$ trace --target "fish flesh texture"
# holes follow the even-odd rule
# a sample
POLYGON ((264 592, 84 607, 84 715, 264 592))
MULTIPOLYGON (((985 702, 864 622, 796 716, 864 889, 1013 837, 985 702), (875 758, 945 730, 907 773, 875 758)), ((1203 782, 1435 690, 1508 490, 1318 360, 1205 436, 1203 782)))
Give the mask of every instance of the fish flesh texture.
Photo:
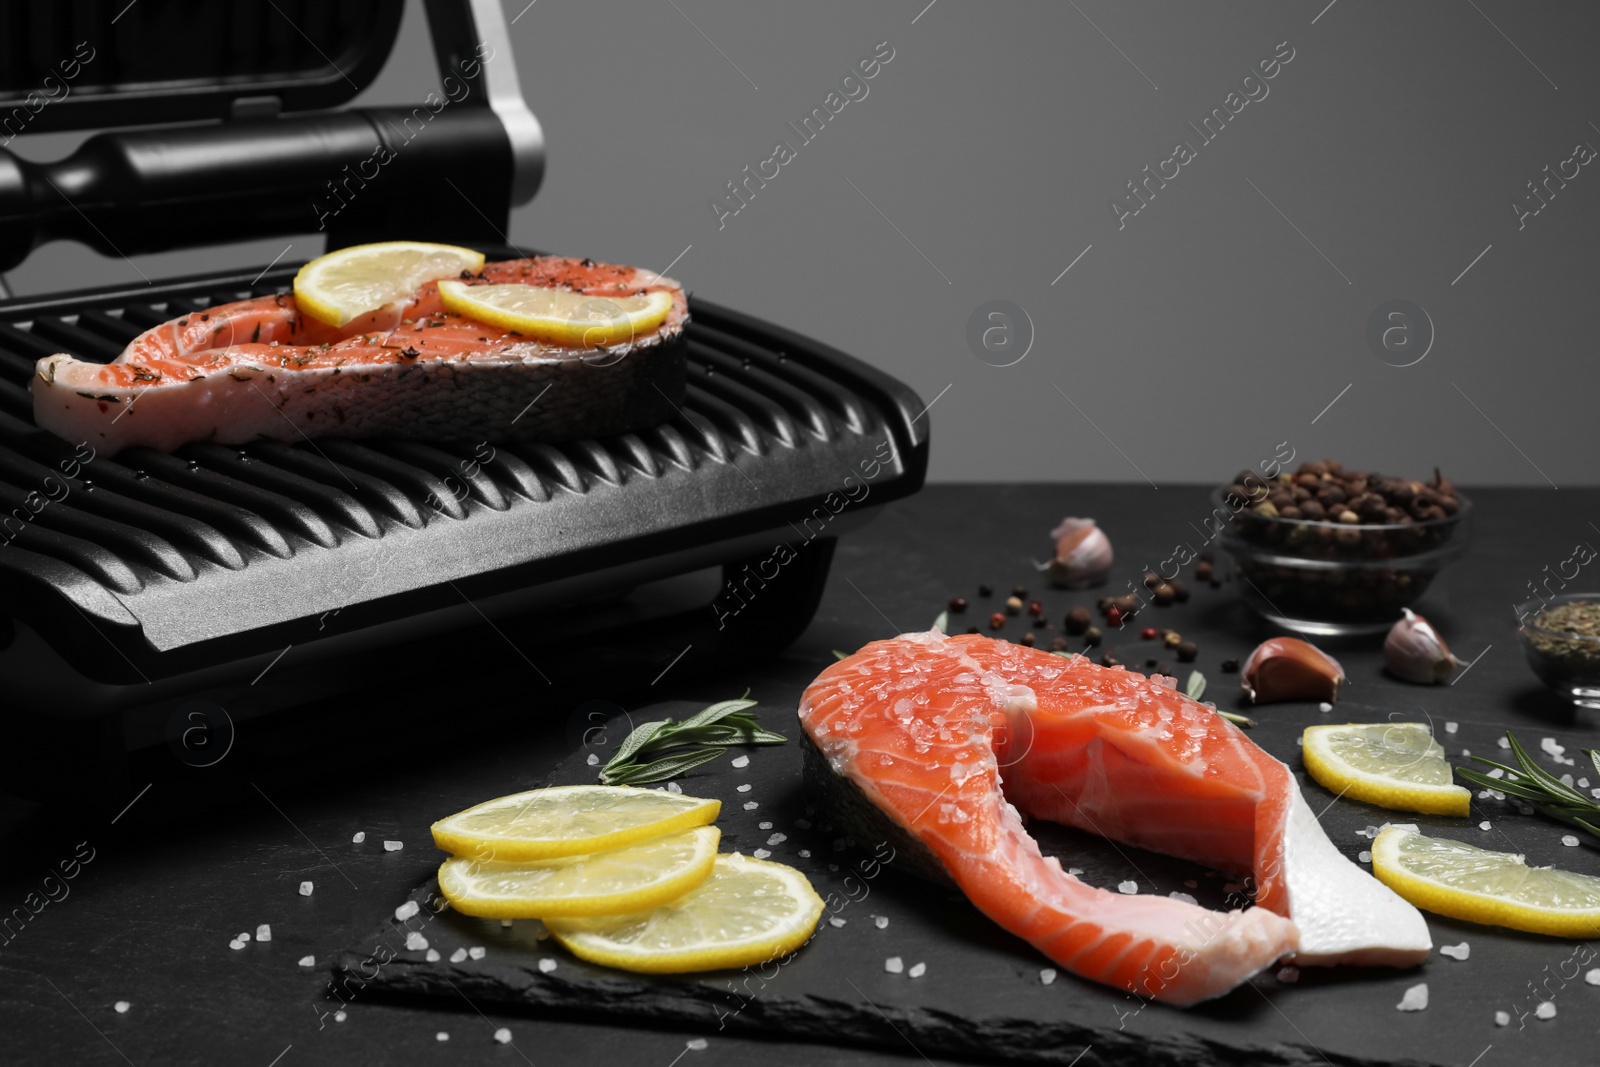
POLYGON ((1283 957, 1299 964, 1415 965, 1428 958, 1432 944, 1422 914, 1338 851, 1308 808, 1288 768, 1211 709, 1146 676, 977 635, 947 636, 936 630, 874 642, 825 669, 803 693, 798 712, 807 743, 807 789, 852 825, 889 836, 913 869, 950 879, 989 917, 1076 975, 1180 1006, 1220 996, 1283 957), (1042 852, 1024 827, 1024 816, 1049 820, 1252 878, 1256 905, 1223 912, 1165 896, 1112 892, 1087 886, 1042 852))
POLYGON ((393 435, 452 441, 558 440, 623 432, 669 421, 684 397, 686 299, 677 282, 636 268, 554 256, 491 263, 462 279, 469 284, 525 284, 578 291, 597 300, 667 290, 674 302, 661 326, 604 349, 563 348, 445 310, 435 281, 422 286, 412 295, 337 328, 303 315, 291 293, 259 297, 184 315, 139 334, 113 362, 102 364, 59 353, 39 360, 31 383, 36 424, 70 441, 86 441, 105 455, 139 444, 169 451, 194 440, 236 445, 261 436, 289 442, 321 436, 362 437, 393 435))

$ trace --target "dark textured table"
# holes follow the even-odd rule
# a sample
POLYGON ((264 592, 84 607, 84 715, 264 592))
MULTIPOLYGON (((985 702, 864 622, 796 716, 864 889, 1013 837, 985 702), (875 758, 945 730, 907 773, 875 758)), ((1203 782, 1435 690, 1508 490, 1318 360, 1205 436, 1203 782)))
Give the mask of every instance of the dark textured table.
MULTIPOLYGON (((205 772, 153 759, 124 803, 64 807, 0 799, 6 861, 0 868, 0 917, 31 904, 37 913, 0 933, 0 1064, 539 1063, 704 1064, 767 1061, 853 1063, 944 1061, 950 1050, 905 1039, 886 1018, 875 1049, 777 1042, 694 1023, 606 1024, 606 1005, 592 1005, 581 1019, 523 1014, 435 998, 399 1002, 358 993, 344 1009, 327 995, 328 961, 366 937, 438 864, 426 828, 438 816, 484 798, 539 784, 572 749, 570 718, 582 697, 549 701, 525 683, 457 678, 442 664, 435 684, 409 697, 318 721, 242 727, 233 752, 205 772), (273 940, 230 949, 230 939, 269 922, 273 940), (497 1027, 510 1028, 511 1045, 494 1042, 497 1027)), ((1271 1047, 1280 1062, 1563 1063, 1591 1063, 1597 989, 1572 976, 1587 947, 1429 918, 1437 944, 1471 943, 1466 963, 1437 957, 1419 972, 1314 975, 1288 987, 1267 976, 1197 1018, 1158 1005, 1118 1018, 1099 993, 1065 975, 1056 982, 1062 1019, 1126 1036, 1089 1048, 1081 1064, 1137 1060, 1141 1031, 1162 1060, 1188 1030, 1205 1031, 1193 1057, 1229 1059, 1229 1047, 1271 1047), (1393 1008, 1405 986, 1426 979, 1433 996, 1427 1011, 1401 1014, 1393 1008), (1549 1022, 1532 1017, 1534 986, 1559 1009, 1549 1022), (1511 1026, 1495 1027, 1495 1010, 1513 1012, 1511 1026)), ((711 674, 669 674, 647 693, 611 693, 598 677, 592 694, 634 707, 666 699, 712 700, 751 685, 768 719, 778 721, 835 648, 849 649, 894 631, 925 628, 953 594, 974 602, 952 625, 979 624, 992 607, 975 596, 980 582, 1034 587, 1057 624, 1067 608, 1099 596, 1046 590, 1030 564, 1048 551, 1048 529, 1065 514, 1096 516, 1118 547, 1110 591, 1119 592, 1183 541, 1201 548, 1196 530, 1209 508, 1199 486, 932 486, 841 543, 824 603, 808 633, 776 659, 711 674)), ((1575 748, 1600 743, 1591 713, 1575 712, 1542 689, 1521 658, 1511 606, 1595 534, 1600 490, 1480 490, 1471 493, 1478 506, 1471 546, 1420 605, 1472 667, 1452 687, 1416 688, 1383 677, 1376 638, 1325 642, 1351 675, 1338 719, 1415 718, 1459 725, 1439 738, 1457 763, 1463 747, 1489 754, 1505 726, 1575 748)), ((1269 634, 1225 586, 1142 620, 1179 629, 1201 645, 1198 663, 1222 707, 1238 707, 1236 682, 1217 668, 1269 634)), ((1600 875, 1594 841, 1563 848, 1564 827, 1475 799, 1473 821, 1395 817, 1544 862, 1600 875)), ((1260 708, 1256 739, 1302 774, 1292 748, 1302 726, 1327 719, 1310 704, 1260 708)), ((1305 790, 1337 844, 1351 855, 1368 844, 1352 832, 1384 815, 1310 785, 1305 790)), ((882 985, 881 962, 854 980, 876 1002, 882 985)), ((916 895, 916 884, 883 879, 881 893, 916 895)), ((1146 654, 1136 641, 1117 639, 1132 667, 1146 654)), ((1005 990, 955 988, 976 1003, 1005 990)), ((1029 972, 1048 963, 1023 951, 1016 957, 1029 972)), ((1083 1050, 1083 1043, 1059 1051, 1064 1064, 1083 1050)), ((963 920, 959 937, 983 947, 963 920)), ((961 980, 931 969, 926 982, 961 980)), ((1600 588, 1586 573, 1571 588, 1600 588)), ((957 957, 930 945, 928 958, 957 957)))

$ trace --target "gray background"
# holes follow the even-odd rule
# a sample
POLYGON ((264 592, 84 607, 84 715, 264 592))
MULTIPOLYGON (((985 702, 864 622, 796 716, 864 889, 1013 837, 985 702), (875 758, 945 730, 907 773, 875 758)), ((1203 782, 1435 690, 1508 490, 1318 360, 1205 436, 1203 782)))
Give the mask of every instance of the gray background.
MULTIPOLYGON (((1600 5, 1517 6, 1502 0, 1393 4, 1351 0, 1262 3, 981 3, 958 0, 784 4, 702 0, 507 0, 523 87, 546 132, 550 164, 539 197, 514 213, 510 236, 517 244, 664 269, 697 293, 805 332, 869 360, 936 400, 932 477, 941 480, 1217 481, 1290 443, 1301 459, 1327 455, 1394 474, 1427 474, 1436 464, 1461 481, 1557 486, 1596 482, 1594 241, 1600 229, 1600 166, 1588 166, 1520 231, 1510 203, 1583 140, 1598 147, 1600 5), (1369 312, 1397 297, 1425 307, 1437 331, 1427 358, 1409 368, 1386 365, 1364 340, 1369 312), (1027 358, 1004 369, 977 360, 965 341, 969 315, 994 297, 1024 307, 1037 333, 1027 358), (896 55, 815 141, 802 146, 784 124, 809 112, 882 40, 896 55), (1284 40, 1296 56, 1212 143, 1203 146, 1190 130, 1284 40), (1108 202, 1182 138, 1198 157, 1120 232, 1108 202), (708 201, 784 139, 799 157, 720 230, 708 201)), ((134 267, 70 245, 51 245, 7 277, 19 294, 132 280, 134 267)), ((438 83, 419 2, 411 3, 397 54, 359 103, 415 102, 438 83)), ((288 239, 136 258, 149 277, 272 260, 288 239)), ((80 138, 38 134, 10 146, 30 158, 58 158, 80 138)), ((295 239, 285 262, 322 250, 310 235, 295 239)))

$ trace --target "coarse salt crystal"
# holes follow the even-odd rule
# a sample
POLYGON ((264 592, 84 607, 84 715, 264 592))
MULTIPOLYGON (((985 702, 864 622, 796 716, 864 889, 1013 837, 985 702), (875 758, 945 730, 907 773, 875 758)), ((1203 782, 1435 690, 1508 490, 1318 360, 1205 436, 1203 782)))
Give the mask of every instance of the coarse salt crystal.
POLYGON ((914 979, 922 977, 926 972, 926 963, 920 962, 910 967, 907 973, 909 977, 914 979))
POLYGON ((312 895, 314 887, 312 881, 302 881, 299 886, 299 895, 310 897, 312 895))
POLYGON ((1041 970, 1039 973, 1041 984, 1045 985, 1049 985, 1053 983, 1058 975, 1056 969, 1047 968, 1041 970))
POLYGON ((668 782, 665 789, 670 793, 682 795, 682 790, 677 782, 668 782))
POLYGON ((309 968, 315 966, 315 959, 313 955, 308 955, 301 958, 298 962, 299 966, 305 968, 309 968))
POLYGON ((468 954, 466 948, 458 948, 449 956, 449 961, 453 963, 458 963, 468 959, 468 954))
POLYGON ((1442 945, 1439 950, 1441 954, 1455 959, 1459 961, 1464 961, 1468 959, 1470 952, 1470 947, 1468 942, 1464 941, 1457 945, 1442 945))
POLYGON ((1127 880, 1118 884, 1118 888, 1119 892, 1129 895, 1136 894, 1138 890, 1137 882, 1133 880, 1127 880))
POLYGON ((428 948, 428 941, 421 933, 413 931, 407 935, 405 942, 405 946, 408 950, 421 951, 428 948))
POLYGON ((558 963, 554 958, 548 957, 542 957, 539 962, 538 967, 541 972, 546 974, 554 972, 558 968, 558 963))
POLYGON ((586 764, 589 766, 597 766, 600 762, 597 754, 591 752, 586 758, 586 764))
POLYGON ((249 932, 241 932, 236 935, 236 939, 242 943, 247 942, 252 938, 249 932))
POLYGON ((708 1046, 708 1041, 704 1038, 694 1038, 686 1041, 686 1048, 696 1051, 704 1051, 708 1046))
POLYGON ((780 844, 787 840, 787 835, 782 832, 774 833, 768 838, 767 843, 770 846, 775 846, 780 844))
POLYGON ((430 948, 426 951, 425 960, 428 962, 438 962, 441 958, 440 954, 436 949, 430 948))
POLYGON ((383 844, 384 850, 390 852, 402 850, 404 846, 402 841, 396 840, 384 840, 383 844))
POLYGON ((1403 1011, 1420 1011, 1426 1009, 1428 1005, 1428 987, 1426 983, 1419 983, 1406 990, 1401 1001, 1396 1005, 1397 1009, 1403 1011))
POLYGON ((1578 837, 1568 834, 1570 835, 1563 835, 1561 841, 1564 846, 1571 847, 1575 847, 1580 843, 1578 837))
POLYGON ((352 838, 352 843, 360 844, 364 842, 366 836, 364 831, 357 831, 352 838))
POLYGON ((335 1022, 342 1023, 348 1018, 347 1012, 343 1010, 339 1010, 334 1015, 335 1022))
POLYGON ((1457 733, 1458 725, 1456 722, 1447 722, 1445 724, 1445 729, 1446 733, 1451 734, 1457 733))
POLYGON ((1503 778, 1505 772, 1500 768, 1494 768, 1489 771, 1487 776, 1492 778, 1499 779, 1503 778))
POLYGON ((1074 867, 1068 869, 1067 873, 1072 876, 1076 877, 1080 877, 1084 874, 1084 869, 1074 867))
POLYGON ((904 966, 902 958, 898 956, 894 956, 886 959, 885 964, 885 971, 888 973, 898 974, 903 972, 904 966))
POLYGON ((513 920, 509 919, 501 919, 500 924, 503 929, 509 929, 513 927, 513 920))
POLYGON ((495 1030, 493 1037, 496 1042, 503 1044, 507 1044, 511 1042, 512 1038, 511 1032, 508 1028, 502 1027, 495 1030))
POLYGON ((1168 894, 1170 898, 1192 905, 1198 904, 1197 899, 1189 894, 1178 891, 1173 891, 1168 894))
POLYGON ((473 946, 468 949, 468 957, 474 960, 480 960, 486 958, 486 948, 482 946, 473 946))
POLYGON ((1471 752, 1469 749, 1463 748, 1461 752, 1462 757, 1471 757, 1471 752))
POLYGON ((260 924, 257 928, 255 937, 258 942, 270 942, 272 939, 271 929, 269 924, 260 924))
POLYGON ((119 1000, 114 1005, 114 1010, 118 1013, 125 1013, 129 1010, 131 1006, 130 1002, 123 1000, 119 1000))
POLYGON ((1511 1018, 1509 1013, 1504 1011, 1496 1011, 1494 1017, 1495 1025, 1503 1027, 1509 1024, 1511 1018))
POLYGON ((768 850, 764 848, 758 848, 753 851, 752 855, 758 859, 765 859, 771 856, 772 853, 768 850))
POLYGON ((1319 711, 1323 713, 1328 713, 1332 711, 1333 705, 1328 702, 1323 702, 1319 704, 1319 711))
POLYGON ((771 830, 773 827, 773 823, 769 821, 763 821, 758 824, 758 828, 762 830, 771 830))
POLYGON ((759 803, 755 801, 748 801, 743 804, 744 810, 751 811, 759 809, 759 803))
POLYGON ((889 924, 889 920, 887 916, 874 916, 874 923, 877 929, 886 929, 889 924))
POLYGON ((748 792, 752 789, 752 785, 748 783, 744 784, 741 784, 736 787, 736 790, 741 793, 748 792))
POLYGON ((797 854, 801 858, 811 858, 811 852, 807 849, 800 849, 797 854))
POLYGON ((238 939, 234 939, 229 942, 230 949, 237 950, 243 949, 246 943, 243 941, 238 939))
POLYGON ((741 769, 749 765, 750 759, 748 755, 741 755, 729 761, 732 767, 741 769))
POLYGON ((1372 853, 1368 850, 1362 850, 1358 855, 1359 861, 1363 863, 1370 863, 1372 858, 1372 853))
POLYGON ((1480 830, 1487 831, 1491 829, 1492 825, 1490 821, 1486 820, 1479 823, 1480 830))
POLYGON ((1556 1007, 1552 1001, 1542 1001, 1535 1010, 1535 1016, 1542 1020, 1548 1020, 1555 1017, 1557 1013, 1556 1007))
POLYGON ((1297 982, 1300 975, 1299 968, 1292 966, 1284 966, 1278 970, 1276 977, 1279 982, 1285 984, 1292 984, 1297 982))
POLYGON ((832 917, 829 921, 832 926, 836 928, 842 927, 846 925, 846 920, 838 917, 832 917))
POLYGON ((436 1033, 436 1041, 441 1042, 445 1042, 449 1040, 450 1035, 444 1031, 440 1031, 436 1033))
POLYGON ((417 901, 413 900, 408 900, 394 910, 394 915, 396 919, 403 922, 419 914, 420 907, 417 901))
POLYGON ((1499 748, 1504 749, 1510 749, 1509 739, 1502 737, 1496 740, 1499 748))
POLYGON ((1596 968, 1589 971, 1585 974, 1585 980, 1587 984, 1594 985, 1600 985, 1600 968, 1596 968))

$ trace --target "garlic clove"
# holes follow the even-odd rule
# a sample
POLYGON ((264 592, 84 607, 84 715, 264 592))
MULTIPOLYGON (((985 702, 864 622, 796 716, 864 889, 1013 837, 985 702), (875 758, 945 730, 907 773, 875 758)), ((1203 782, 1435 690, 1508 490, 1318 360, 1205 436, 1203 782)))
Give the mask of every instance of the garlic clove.
POLYGON ((1460 665, 1460 661, 1452 654, 1442 637, 1428 620, 1406 608, 1402 619, 1397 621, 1387 634, 1384 644, 1385 663, 1390 672, 1403 680, 1419 684, 1439 684, 1448 681, 1460 665))
POLYGON ((1104 583, 1114 562, 1111 541, 1092 519, 1070 517, 1063 520, 1050 534, 1056 541, 1054 557, 1045 567, 1052 585, 1072 589, 1084 588, 1104 583))
POLYGON ((1254 649, 1240 670, 1241 686, 1254 704, 1303 699, 1336 703, 1339 685, 1347 680, 1344 671, 1337 661, 1308 642, 1296 638, 1278 637, 1263 642, 1254 649))

